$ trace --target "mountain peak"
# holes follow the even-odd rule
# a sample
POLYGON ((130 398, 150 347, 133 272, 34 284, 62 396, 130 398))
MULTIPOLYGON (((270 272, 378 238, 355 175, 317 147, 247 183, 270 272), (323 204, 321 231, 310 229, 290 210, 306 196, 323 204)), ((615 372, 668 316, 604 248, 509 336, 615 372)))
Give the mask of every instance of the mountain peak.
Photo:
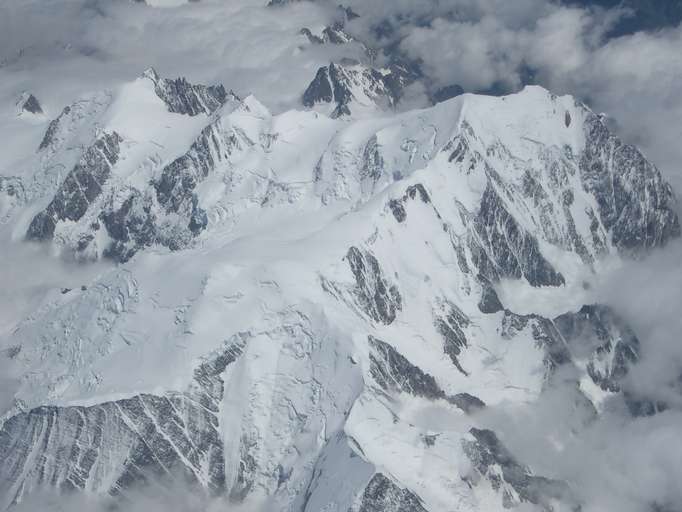
POLYGON ((32 94, 25 91, 17 103, 17 107, 20 113, 26 113, 36 115, 41 115, 44 113, 41 105, 37 98, 32 94))
POLYGON ((155 85, 160 79, 160 77, 154 67, 149 67, 142 73, 141 77, 150 79, 155 85))
POLYGON ((361 115, 394 107, 398 99, 396 92, 391 87, 390 77, 392 73, 389 69, 378 69, 352 61, 345 61, 328 65, 319 69, 315 77, 303 94, 303 105, 310 108, 320 104, 331 106, 331 117, 337 117, 356 115, 361 115))
POLYGON ((227 101, 229 97, 237 98, 232 92, 228 93, 222 84, 208 86, 191 84, 186 78, 182 77, 174 79, 161 78, 154 68, 150 67, 142 73, 142 77, 151 80, 155 87, 156 94, 165 102, 170 112, 194 116, 201 113, 210 115, 227 101))

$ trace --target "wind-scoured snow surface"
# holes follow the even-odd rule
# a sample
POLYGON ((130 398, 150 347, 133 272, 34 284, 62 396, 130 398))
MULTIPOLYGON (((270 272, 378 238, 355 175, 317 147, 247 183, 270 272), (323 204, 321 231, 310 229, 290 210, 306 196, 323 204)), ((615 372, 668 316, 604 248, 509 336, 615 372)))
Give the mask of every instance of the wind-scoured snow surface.
POLYGON ((119 60, 128 50, 112 47, 107 72, 80 83, 76 76, 55 79, 54 89, 32 80, 46 43, 41 37, 5 63, 0 171, 0 238, 3 258, 0 322, 0 510, 235 510, 271 512, 596 511, 655 512, 680 510, 682 402, 678 272, 680 226, 673 188, 643 152, 621 140, 606 118, 575 98, 532 85, 505 96, 463 94, 417 109, 410 89, 429 80, 403 60, 381 61, 371 38, 351 26, 370 14, 308 2, 220 3, 157 2, 85 6, 120 18, 177 23, 178 29, 215 27, 205 15, 232 22, 219 29, 228 42, 197 55, 205 30, 187 48, 188 68, 205 70, 201 82, 145 67, 123 77, 138 62, 119 60), (238 61, 259 46, 273 61, 238 61), (220 77, 222 59, 241 73, 220 77), (277 77, 288 64, 296 70, 296 80, 277 77), (352 61, 340 58, 350 45, 360 57, 352 61), (247 20, 245 32, 235 35, 227 29, 247 20))

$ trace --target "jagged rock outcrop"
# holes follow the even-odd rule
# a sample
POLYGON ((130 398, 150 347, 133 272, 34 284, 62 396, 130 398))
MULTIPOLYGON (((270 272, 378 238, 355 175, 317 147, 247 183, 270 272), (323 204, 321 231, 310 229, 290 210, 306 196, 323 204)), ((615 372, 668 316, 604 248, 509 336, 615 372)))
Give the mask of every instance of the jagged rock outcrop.
POLYGON ((167 105, 170 112, 194 116, 202 113, 210 115, 226 102, 231 93, 227 92, 222 84, 208 86, 191 84, 183 77, 175 79, 160 78, 154 69, 149 68, 143 75, 148 78, 154 83, 156 93, 167 105))
POLYGON ((26 200, 26 191, 23 182, 20 178, 8 176, 0 176, 0 225, 8 222, 13 214, 26 200))
POLYGON ((426 512, 419 498, 407 489, 399 487, 383 474, 377 473, 368 484, 363 493, 357 508, 352 509, 355 512, 426 512))
POLYGON ((445 398, 445 394, 432 376, 425 373, 419 368, 412 364, 389 344, 374 337, 369 337, 369 344, 372 351, 370 355, 370 373, 379 386, 387 392, 403 392, 433 400, 445 398))
POLYGON ((118 133, 114 132, 110 134, 103 133, 91 147, 87 149, 79 162, 68 175, 45 210, 35 216, 28 229, 26 237, 30 240, 47 240, 53 237, 57 223, 61 221, 77 221, 81 219, 90 205, 101 193, 103 185, 109 178, 113 168, 119 157, 120 145, 123 140, 118 133))
POLYGON ((31 114, 42 114, 44 113, 41 105, 37 98, 33 94, 29 93, 24 93, 19 101, 17 105, 20 111, 21 112, 25 112, 31 114))
POLYGON ((389 201, 389 206, 396 220, 401 223, 407 219, 406 207, 406 201, 410 200, 414 200, 418 198, 424 203, 429 204, 431 201, 427 191, 425 189, 422 184, 418 184, 409 186, 401 199, 393 199, 389 201))
MULTIPOLYGON (((118 132, 98 136, 92 146, 85 151, 80 161, 58 187, 53 199, 46 209, 35 217, 28 230, 27 238, 37 240, 52 239, 58 224, 63 224, 67 231, 59 234, 59 242, 81 257, 88 259, 105 256, 121 262, 127 261, 142 248, 158 244, 176 250, 187 246, 208 224, 206 212, 200 207, 194 189, 208 174, 227 157, 235 144, 243 144, 235 132, 222 129, 219 120, 210 123, 200 132, 187 152, 164 166, 158 177, 150 176, 147 184, 138 182, 132 187, 118 188, 108 183, 120 155, 123 138, 118 132)), ((151 68, 136 83, 136 88, 145 89, 147 79, 152 83, 153 90, 170 113, 190 115, 211 114, 228 102, 233 106, 240 104, 240 100, 221 86, 192 85, 184 79, 171 80, 159 77, 151 68)), ((79 123, 92 123, 97 130, 97 120, 116 100, 111 92, 89 97, 64 108, 61 114, 49 124, 38 151, 48 166, 54 158, 60 166, 61 148, 77 134, 81 134, 79 123)), ((159 162, 161 158, 152 154, 150 160, 142 165, 143 169, 159 162)), ((130 139, 129 146, 138 142, 130 139)))
POLYGON ((358 13, 353 10, 352 7, 341 4, 337 5, 337 10, 343 18, 342 22, 345 23, 361 17, 358 13))
POLYGON ((346 256, 356 282, 355 295, 361 309, 375 321, 390 325, 395 319, 397 314, 401 310, 402 302, 401 296, 397 287, 385 278, 378 261, 371 253, 361 250, 356 247, 351 247, 346 256))
POLYGON ((487 314, 492 314, 503 310, 504 308, 492 284, 488 279, 481 275, 478 275, 479 281, 481 288, 481 297, 478 303, 478 307, 481 312, 487 314))
POLYGON ((621 393, 627 407, 633 416, 652 416, 668 409, 670 405, 666 401, 654 398, 647 393, 638 392, 638 384, 636 379, 627 379, 631 369, 640 360, 641 342, 628 323, 608 306, 594 304, 584 306, 577 312, 566 313, 554 319, 553 323, 564 341, 572 352, 571 361, 583 366, 589 379, 604 392, 611 394, 621 393))
MULTIPOLYGON (((337 20, 332 24, 323 28, 320 33, 315 34, 308 28, 301 29, 300 33, 308 38, 311 44, 333 44, 337 45, 346 44, 355 40, 345 29, 347 23, 360 17, 352 8, 339 5, 337 8, 337 20)), ((366 47, 365 52, 369 51, 366 47)))
POLYGON ((143 196, 140 192, 134 192, 117 208, 108 208, 100 214, 101 221, 112 241, 105 251, 105 256, 124 263, 134 256, 136 252, 142 248, 150 246, 158 241, 158 228, 157 219, 153 211, 153 200, 147 196, 143 196))
POLYGON ((493 431, 483 429, 473 428, 469 431, 474 440, 463 440, 462 444, 466 454, 471 460, 478 474, 490 481, 493 487, 501 491, 505 508, 512 508, 523 502, 528 502, 539 505, 546 511, 554 510, 553 501, 560 502, 567 502, 573 510, 577 511, 581 509, 572 496, 572 493, 567 483, 533 475, 530 469, 520 464, 503 445, 493 431))
POLYGON ((309 1, 307 0, 269 0, 267 4, 267 7, 276 7, 285 5, 293 3, 296 3, 304 1, 309 1))
POLYGON ((438 89, 431 94, 431 101, 435 104, 440 103, 461 95, 465 93, 464 89, 458 85, 449 85, 438 89))
POLYGON ((164 168, 159 179, 155 184, 156 194, 159 204, 169 213, 176 213, 189 218, 189 228, 194 234, 206 227, 205 213, 197 207, 197 197, 194 191, 198 184, 212 172, 219 163, 229 157, 233 149, 240 147, 241 142, 236 134, 230 133, 228 137, 224 137, 219 125, 213 124, 204 129, 199 137, 192 145, 187 153, 174 161, 164 168))
POLYGON ((640 341, 626 322, 607 306, 596 304, 583 306, 578 312, 568 312, 550 320, 538 315, 518 315, 506 310, 502 320, 501 333, 505 338, 511 338, 524 329, 531 327, 533 338, 546 353, 547 378, 551 379, 557 368, 564 366, 584 368, 585 377, 604 392, 611 393, 622 393, 626 403, 634 415, 649 415, 666 409, 666 404, 653 402, 645 397, 637 396, 627 389, 623 390, 623 384, 632 366, 636 364, 640 356, 640 341))
POLYGON ((541 253, 537 239, 532 235, 524 231, 506 209, 503 203, 490 184, 484 193, 474 225, 475 234, 470 243, 475 264, 483 276, 490 281, 497 281, 501 278, 526 279, 532 286, 558 286, 565 283, 564 277, 554 269, 541 253))
POLYGON ((525 329, 529 329, 536 344, 544 351, 544 364, 546 371, 545 379, 550 380, 557 368, 567 364, 571 364, 573 360, 568 346, 552 320, 535 314, 525 315, 518 315, 506 309, 502 318, 500 330, 502 337, 507 339, 512 338, 519 332, 525 329))
POLYGON ((65 145, 69 142, 77 146, 90 146, 97 137, 97 129, 100 116, 111 105, 112 97, 111 91, 101 91, 86 96, 66 106, 55 119, 51 120, 38 147, 38 154, 41 159, 48 159, 49 164, 53 158, 59 160, 64 154, 65 145))
POLYGON ((444 304, 442 313, 436 316, 435 324, 438 331, 444 339, 444 352, 450 359, 460 372, 466 374, 459 361, 458 357, 463 350, 467 347, 467 340, 463 329, 467 328, 470 324, 470 319, 458 308, 453 304, 444 304))
POLYGON ((479 398, 468 393, 460 393, 450 396, 445 393, 439 386, 433 376, 428 374, 413 364, 389 344, 372 336, 368 338, 370 349, 370 374, 379 387, 388 393, 406 393, 431 400, 444 400, 454 405, 469 415, 485 407, 485 403, 479 398))
POLYGON ((395 106, 398 97, 392 87, 392 83, 389 79, 391 72, 386 70, 379 70, 359 64, 347 64, 331 63, 331 65, 320 68, 315 77, 303 94, 303 105, 307 107, 313 107, 318 104, 330 104, 334 107, 331 113, 332 118, 351 115, 352 111, 363 111, 369 109, 383 109, 395 106))
POLYGON ((39 146, 39 150, 47 148, 53 142, 56 133, 59 127, 61 116, 67 116, 71 111, 71 106, 66 106, 57 118, 56 118, 50 122, 46 131, 43 137, 39 146))
POLYGON ((571 345, 580 344, 581 350, 575 350, 588 361, 586 367, 591 380, 605 391, 620 391, 620 381, 627 375, 629 367, 639 360, 640 342, 630 327, 609 308, 601 305, 585 305, 576 313, 567 313, 554 319, 554 323, 562 337, 571 345))
POLYGON ((107 255, 119 261, 127 261, 142 248, 158 244, 176 250, 186 247, 195 236, 205 229, 208 223, 206 213, 200 206, 195 189, 220 163, 228 159, 233 150, 243 147, 245 143, 235 132, 223 131, 220 123, 214 123, 205 128, 186 153, 163 168, 159 177, 145 194, 135 191, 117 208, 105 208, 100 217, 112 241, 107 250, 107 255), (170 215, 173 221, 165 221, 170 215))
POLYGON ((325 27, 319 35, 313 33, 310 29, 306 28, 301 29, 300 33, 306 37, 313 44, 330 44, 339 45, 346 44, 354 40, 352 36, 345 32, 342 24, 333 24, 335 25, 325 27))
POLYGON ((587 118, 584 126, 586 146, 580 160, 580 173, 583 186, 596 197, 602 223, 611 234, 612 243, 621 250, 631 253, 637 253, 645 249, 663 246, 669 239, 680 236, 680 224, 672 206, 674 199, 671 186, 664 182, 659 172, 635 147, 625 144, 610 133, 602 119, 591 113, 587 118))

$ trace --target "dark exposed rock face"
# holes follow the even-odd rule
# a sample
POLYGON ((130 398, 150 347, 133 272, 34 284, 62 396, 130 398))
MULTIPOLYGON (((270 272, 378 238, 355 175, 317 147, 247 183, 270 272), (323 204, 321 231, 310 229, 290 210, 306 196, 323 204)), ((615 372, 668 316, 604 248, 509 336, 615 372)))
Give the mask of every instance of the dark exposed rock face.
POLYGON ((471 414, 485 407, 485 403, 477 397, 467 393, 461 393, 451 396, 446 394, 439 386, 434 378, 413 364, 390 345, 372 336, 369 336, 370 352, 370 373, 378 385, 387 393, 406 393, 432 400, 442 399, 456 406, 466 413, 471 414))
POLYGON ((513 338, 520 331, 529 328, 532 336, 538 347, 541 347, 545 353, 544 363, 547 371, 546 377, 551 379, 555 369, 563 365, 571 363, 571 355, 564 340, 551 320, 538 315, 519 315, 505 310, 500 329, 500 333, 503 338, 513 338))
MULTIPOLYGON (((0 176, 0 211, 4 211, 5 215, 9 216, 15 207, 21 206, 25 202, 26 196, 26 192, 23 181, 21 178, 9 176, 0 176)), ((0 224, 5 220, 1 214, 0 217, 0 224)))
POLYGON ((474 227, 476 236, 472 238, 471 247, 474 262, 482 275, 493 283, 501 278, 525 279, 533 286, 559 286, 565 283, 564 277, 554 269, 541 253, 537 239, 522 228, 508 211, 490 183, 484 193, 474 227))
POLYGON ((281 6, 293 3, 304 1, 305 0, 269 0, 267 4, 267 7, 274 7, 281 6))
POLYGON ((52 238, 57 222, 66 220, 77 221, 84 215, 92 201, 98 197, 102 191, 103 184, 108 180, 112 169, 119 157, 121 138, 117 133, 104 134, 90 147, 86 150, 79 162, 69 174, 56 192, 55 196, 46 209, 35 216, 30 225, 26 237, 31 240, 47 240, 52 238))
POLYGON ((358 507, 357 512, 427 512, 418 497, 407 489, 400 488, 383 474, 377 473, 368 484, 363 493, 358 507))
POLYGON ((156 93, 166 104, 170 112, 194 116, 202 113, 210 114, 222 106, 229 96, 223 85, 216 85, 208 86, 191 84, 184 78, 170 79, 162 78, 152 69, 145 71, 145 76, 153 81, 156 93))
POLYGON ((569 344, 586 343, 593 349, 587 366, 587 370, 593 382, 606 391, 616 392, 620 390, 620 381, 627 375, 629 367, 639 359, 639 341, 630 328, 609 307, 598 305, 583 306, 579 312, 574 314, 570 313, 559 316, 553 321, 559 332, 569 344))
POLYGON ((551 379, 558 367, 574 364, 578 360, 583 361, 588 375, 595 384, 605 391, 616 393, 622 393, 625 403, 633 416, 649 416, 668 409, 668 404, 640 394, 637 390, 637 382, 629 382, 625 387, 625 378, 634 364, 639 360, 640 342, 628 324, 608 307, 596 304, 583 306, 578 312, 563 314, 552 320, 536 315, 518 315, 506 310, 502 322, 500 333, 503 337, 513 337, 521 330, 530 328, 535 342, 545 350, 546 378, 551 379))
POLYGON ((300 34, 306 36, 311 43, 316 44, 324 44, 325 42, 324 38, 316 35, 312 33, 310 29, 306 28, 304 28, 300 30, 300 34))
POLYGON ((205 129, 187 153, 164 168, 159 181, 155 183, 156 193, 159 204, 164 208, 167 213, 177 213, 189 220, 188 228, 195 235, 207 226, 206 214, 198 205, 198 200, 194 191, 199 182, 206 178, 220 160, 228 157, 230 152, 238 143, 235 137, 230 138, 227 145, 220 143, 221 139, 214 124, 205 129))
MULTIPOLYGON (((323 29, 321 35, 314 35, 308 28, 304 28, 299 32, 303 35, 305 35, 312 44, 332 44, 339 45, 348 43, 355 40, 345 29, 346 23, 360 17, 358 14, 353 11, 350 7, 345 7, 339 4, 337 11, 336 21, 323 29)), ((364 51, 368 52, 367 47, 364 51)))
POLYGON ((384 276, 378 261, 371 253, 361 250, 356 247, 351 247, 346 256, 356 281, 355 295, 358 303, 364 312, 370 316, 374 321, 386 324, 391 324, 402 307, 402 298, 396 286, 389 283, 384 276))
POLYGON ((669 405, 663 401, 644 395, 638 390, 636 381, 627 381, 626 378, 632 367, 638 362, 640 355, 640 341, 626 322, 607 306, 601 305, 585 305, 576 313, 567 313, 554 319, 554 324, 565 342, 582 358, 587 361, 586 370, 592 381, 603 390, 614 393, 621 392, 626 405, 633 416, 650 416, 667 410, 669 405))
POLYGON ((323 41, 333 44, 345 44, 353 40, 352 37, 343 30, 343 26, 338 25, 334 25, 330 27, 326 27, 323 31, 323 41))
MULTIPOLYGON (((568 162, 572 162, 572 153, 568 153, 558 157, 550 158, 547 164, 547 169, 543 172, 536 172, 526 171, 522 177, 522 190, 526 200, 530 202, 539 216, 539 223, 546 240, 563 248, 574 251, 586 265, 593 265, 594 258, 582 237, 578 232, 571 208, 575 199, 575 191, 568 185, 570 177, 575 171, 568 162), (549 173, 549 181, 546 177, 545 173, 549 173), (557 208, 557 203, 561 205, 561 209, 557 208), (557 218, 562 221, 557 224, 557 218)), ((605 246, 605 235, 598 221, 592 234, 596 255, 602 254, 605 246)), ((587 207, 585 213, 593 213, 591 207, 587 207)))
POLYGON ((38 100, 33 94, 29 94, 23 101, 21 106, 21 110, 29 113, 36 114, 42 114, 43 110, 38 100))
POLYGON ((370 335, 369 340, 372 351, 370 355, 370 373, 380 387, 388 392, 404 392, 432 400, 445 398, 445 394, 433 377, 411 363, 390 345, 370 335))
POLYGON ((308 38, 309 41, 313 44, 332 44, 339 45, 348 43, 354 40, 352 37, 344 31, 342 24, 335 24, 331 26, 325 27, 319 36, 314 34, 307 28, 301 29, 300 33, 308 38))
POLYGON ((532 503, 540 506, 547 511, 553 510, 550 500, 564 501, 572 505, 574 510, 580 510, 572 497, 569 486, 564 482, 533 475, 529 469, 518 462, 499 440, 493 431, 473 428, 469 431, 475 441, 463 440, 462 445, 465 452, 472 462, 479 475, 489 480, 494 489, 503 491, 503 505, 507 508, 517 505, 519 501, 532 503), (518 495, 518 499, 512 494, 507 486, 511 488, 518 495))
POLYGON ((41 407, 15 416, 6 421, 0 433, 0 494, 13 502, 32 490, 46 486, 55 487, 63 491, 89 489, 112 494, 125 494, 128 489, 151 479, 166 476, 173 478, 183 476, 188 483, 200 484, 215 493, 222 491, 225 485, 223 448, 219 428, 219 404, 223 394, 223 383, 219 375, 242 354, 243 345, 240 341, 227 347, 196 369, 192 388, 183 393, 167 393, 163 396, 145 395, 89 407, 41 407))
POLYGON ((334 95, 333 84, 330 79, 330 71, 329 67, 322 67, 317 72, 315 77, 304 93, 303 98, 303 104, 306 106, 311 107, 318 103, 331 103, 334 99, 334 95))
POLYGON ((228 158, 233 150, 241 148, 242 143, 234 133, 223 133, 220 126, 214 123, 205 128, 186 153, 169 164, 163 169, 158 180, 152 183, 151 197, 136 191, 117 208, 104 209, 100 217, 113 243, 107 250, 107 255, 119 261, 127 261, 142 248, 157 244, 176 250, 184 247, 208 226, 207 213, 200 207, 195 190, 198 184, 210 175, 221 162, 228 158), (174 220, 172 226, 162 220, 165 215, 174 215, 174 220))
MULTIPOLYGON (((582 128, 585 132, 586 148, 577 155, 569 147, 543 149, 538 156, 540 167, 524 170, 517 185, 502 177, 489 158, 515 162, 515 155, 504 144, 483 142, 469 123, 463 120, 461 132, 442 148, 451 163, 462 173, 485 172, 488 182, 477 212, 464 212, 473 225, 469 246, 474 266, 488 282, 495 283, 499 278, 526 279, 532 286, 561 286, 565 280, 541 252, 539 239, 562 249, 574 252, 589 267, 614 248, 622 254, 631 255, 664 245, 670 239, 680 235, 679 221, 674 209, 675 201, 671 189, 662 179, 657 169, 634 148, 624 144, 611 134, 598 116, 586 111, 587 118, 582 128), (595 208, 586 203, 581 211, 576 209, 576 200, 585 191, 594 198, 595 208), (517 207, 530 212, 525 225, 515 212, 517 207), (578 174, 584 190, 576 190, 572 180, 578 174), (577 221, 575 215, 587 215, 587 226, 577 221)), ((560 111, 563 127, 574 129, 575 119, 564 111, 560 111)), ((489 309, 483 303, 484 310, 499 310, 493 299, 489 309)))
POLYGON ((3 464, 4 481, 17 487, 26 481, 20 473, 27 463, 32 449, 39 448, 46 460, 52 452, 58 454, 55 461, 44 460, 36 466, 37 478, 29 483, 38 486, 48 484, 57 485, 61 491, 84 490, 90 478, 105 477, 97 473, 103 469, 97 466, 106 463, 106 446, 113 442, 118 449, 123 449, 127 461, 108 492, 116 494, 155 476, 177 471, 187 477, 189 481, 199 482, 202 460, 206 459, 211 468, 208 485, 216 490, 220 488, 223 479, 222 456, 216 418, 183 397, 158 397, 150 395, 141 395, 131 399, 106 403, 92 407, 42 407, 11 418, 0 433, 0 451, 7 457, 3 464), (41 439, 40 448, 29 444, 32 439, 41 439), (27 444, 18 446, 13 439, 27 444), (183 459, 192 462, 186 467, 183 459))
POLYGON ((320 68, 315 77, 303 94, 303 104, 307 107, 312 107, 319 103, 335 103, 336 106, 332 113, 332 117, 338 117, 351 114, 351 105, 357 94, 361 94, 371 101, 379 108, 393 107, 398 99, 394 91, 393 84, 389 81, 390 73, 386 74, 376 69, 357 64, 347 65, 332 63, 330 65, 320 68))
POLYGON ((407 218, 407 214, 404 205, 402 201, 394 199, 391 199, 388 204, 396 220, 400 223, 404 222, 407 218))
POLYGON ((665 411, 669 409, 669 405, 663 401, 658 400, 629 391, 624 391, 623 395, 625 400, 626 405, 631 415, 635 417, 639 417, 652 416, 665 411))
POLYGON ((459 408, 468 414, 474 413, 486 407, 486 404, 479 398, 468 393, 459 393, 455 395, 446 397, 446 400, 459 408))
POLYGON ((671 188, 662 178, 659 171, 634 147, 627 145, 611 134, 600 118, 592 113, 585 124, 586 147, 580 161, 580 173, 584 188, 596 197, 602 223, 610 231, 612 243, 620 250, 626 253, 636 253, 646 249, 663 246, 669 239, 680 236, 680 224, 674 209, 674 196, 671 188))
POLYGON ((62 111, 58 117, 54 119, 50 122, 42 140, 39 146, 39 150, 42 150, 50 146, 53 141, 55 133, 58 130, 61 119, 69 114, 71 110, 71 106, 66 106, 62 111))
POLYGON ((467 373, 462 367, 458 359, 459 354, 467 347, 467 340, 463 329, 469 326, 470 322, 469 318, 458 308, 453 304, 447 303, 444 307, 444 312, 436 317, 435 324, 438 331, 444 339, 444 352, 448 356, 459 371, 466 375, 467 373))
POLYGON ((512 338, 525 329, 530 329, 534 340, 545 352, 546 379, 551 380, 559 367, 570 367, 579 361, 584 363, 588 375, 595 385, 606 391, 613 393, 621 393, 626 405, 633 416, 650 416, 666 410, 670 406, 662 401, 641 394, 637 388, 637 383, 626 379, 631 367, 639 361, 640 342, 626 322, 605 305, 585 305, 576 313, 566 313, 552 320, 536 315, 518 315, 506 310, 499 330, 503 338, 512 338))
POLYGON ((356 12, 354 11, 352 7, 340 4, 336 9, 341 17, 340 23, 345 25, 347 21, 352 21, 359 18, 361 16, 356 12))
POLYGON ((364 148, 362 158, 362 164, 360 168, 360 176, 363 182, 369 182, 374 186, 381 178, 384 172, 385 164, 381 151, 381 148, 376 135, 368 140, 364 148))
POLYGON ((111 245, 106 249, 105 256, 120 262, 128 261, 140 248, 151 246, 157 241, 157 229, 156 218, 152 211, 151 201, 135 190, 123 203, 119 209, 109 208, 102 212, 100 218, 112 241, 111 245))
POLYGON ((407 215, 405 207, 408 200, 412 200, 419 198, 424 203, 431 203, 431 200, 426 190, 422 184, 416 184, 407 188, 405 193, 402 198, 389 200, 389 207, 397 221, 400 223, 405 222, 407 215))
POLYGON ((0 192, 4 193, 8 196, 14 197, 18 197, 23 196, 24 192, 23 189, 23 185, 21 179, 14 177, 10 177, 0 176, 0 192))
POLYGON ((490 282, 484 277, 479 275, 479 281, 481 284, 481 297, 478 304, 479 309, 482 313, 489 314, 496 313, 504 309, 494 288, 490 282))
POLYGON ((388 88, 396 99, 397 102, 403 95, 405 88, 423 77, 420 62, 407 56, 402 52, 390 56, 389 64, 385 71, 385 81, 388 88))
POLYGON ((549 319, 536 315, 528 315, 530 322, 532 335, 534 340, 539 346, 543 347, 546 353, 545 363, 550 371, 560 366, 570 363, 572 359, 569 351, 554 323, 549 319))
MULTIPOLYGON (((239 143, 239 135, 233 130, 223 130, 219 119, 206 127, 185 154, 166 166, 158 178, 144 188, 133 187, 122 197, 119 191, 106 189, 106 196, 97 201, 98 212, 93 210, 88 213, 89 225, 78 225, 79 232, 73 232, 65 243, 80 256, 87 259, 103 255, 124 263, 142 248, 157 244, 176 250, 187 246, 208 226, 208 214, 200 207, 195 188, 239 143), (106 229, 108 237, 102 239, 96 235, 102 229, 106 229), (104 240, 111 241, 106 247, 98 246, 104 240)), ((67 220, 77 222, 82 219, 94 200, 100 196, 119 155, 119 143, 123 140, 115 132, 111 135, 104 133, 85 153, 82 159, 62 184, 49 206, 34 218, 26 237, 35 240, 52 239, 57 223, 67 220)), ((193 116, 200 114, 211 114, 229 100, 236 104, 239 100, 231 93, 226 93, 222 86, 191 85, 184 79, 170 80, 161 78, 150 68, 143 77, 153 82, 157 95, 164 101, 171 112, 193 116)), ((111 94, 101 94, 66 107, 57 119, 51 122, 40 145, 40 151, 51 148, 55 151, 85 119, 90 121, 111 103, 111 94)))

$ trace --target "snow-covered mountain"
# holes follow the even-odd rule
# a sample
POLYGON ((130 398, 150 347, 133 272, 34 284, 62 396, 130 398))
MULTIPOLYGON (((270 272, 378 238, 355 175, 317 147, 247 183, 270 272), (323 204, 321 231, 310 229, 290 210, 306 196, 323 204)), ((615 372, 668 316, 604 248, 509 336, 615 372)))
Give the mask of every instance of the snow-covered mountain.
POLYGON ((405 87, 414 81, 413 71, 400 63, 396 63, 384 68, 377 68, 354 61, 338 63, 331 62, 329 66, 321 67, 303 95, 302 102, 305 107, 314 108, 335 118, 344 116, 363 117, 372 117, 381 111, 394 108, 401 99, 405 87))
POLYGON ((665 406, 640 395, 628 375, 644 343, 613 310, 592 302, 591 285, 602 271, 661 246, 681 235, 672 190, 640 152, 611 134, 603 119, 572 98, 533 87, 503 98, 464 94, 424 110, 396 113, 392 72, 356 64, 333 64, 320 70, 302 99, 312 109, 273 114, 254 97, 240 98, 221 87, 160 78, 152 69, 122 87, 77 99, 48 124, 30 155, 0 181, 0 222, 16 241, 48 244, 53 251, 89 263, 103 259, 116 262, 92 281, 52 290, 38 307, 3 336, 0 355, 20 371, 12 408, 3 415, 0 433, 0 508, 5 509, 46 488, 125 496, 140 484, 164 476, 253 511, 360 511, 591 510, 579 486, 538 470, 510 450, 490 422, 490 412, 511 404, 534 403, 558 380, 569 390, 561 406, 571 412, 573 433, 597 420, 606 401, 621 401, 634 415, 651 414, 665 406))

